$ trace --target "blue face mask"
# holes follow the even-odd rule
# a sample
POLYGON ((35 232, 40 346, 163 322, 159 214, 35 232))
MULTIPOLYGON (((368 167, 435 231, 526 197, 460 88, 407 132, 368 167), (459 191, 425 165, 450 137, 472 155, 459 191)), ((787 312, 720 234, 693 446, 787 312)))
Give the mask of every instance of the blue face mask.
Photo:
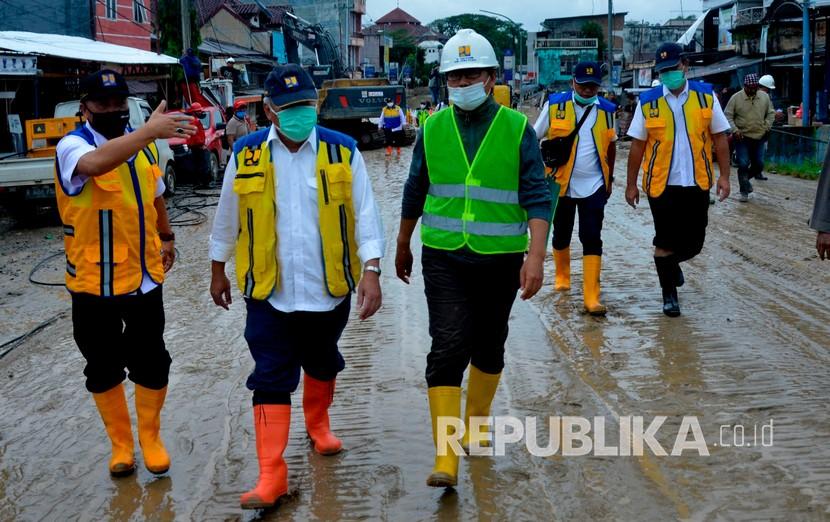
POLYGON ((240 120, 244 120, 246 116, 247 113, 244 111, 239 111, 235 113, 236 117, 240 119, 240 120))
POLYGON ((285 109, 277 113, 279 124, 279 131, 286 137, 292 141, 297 143, 304 142, 309 136, 317 122, 317 113, 316 106, 304 105, 285 109))
POLYGON ((593 97, 587 98, 582 97, 578 93, 574 91, 574 99, 581 105, 585 106, 593 104, 598 100, 598 96, 594 95, 593 97))

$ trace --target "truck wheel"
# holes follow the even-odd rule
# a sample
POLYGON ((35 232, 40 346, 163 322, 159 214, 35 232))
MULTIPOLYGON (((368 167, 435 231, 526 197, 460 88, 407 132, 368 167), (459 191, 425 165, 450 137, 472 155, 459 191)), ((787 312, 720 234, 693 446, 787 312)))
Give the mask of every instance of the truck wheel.
POLYGON ((220 162, 217 153, 211 152, 209 155, 209 171, 210 181, 215 182, 219 180, 220 162))
POLYGON ((368 148, 372 145, 373 141, 373 136, 371 131, 367 130, 363 130, 359 136, 359 142, 361 146, 360 148, 363 149, 368 148))
POLYGON ((164 182, 166 186, 165 196, 174 196, 176 191, 176 174, 175 169, 172 163, 173 162, 169 162, 165 170, 164 177, 164 182))

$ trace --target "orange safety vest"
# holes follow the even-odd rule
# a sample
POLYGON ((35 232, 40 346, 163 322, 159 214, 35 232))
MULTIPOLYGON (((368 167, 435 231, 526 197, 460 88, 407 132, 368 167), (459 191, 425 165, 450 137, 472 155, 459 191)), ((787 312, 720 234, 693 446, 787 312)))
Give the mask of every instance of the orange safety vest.
MULTIPOLYGON (((599 102, 595 107, 597 114, 596 121, 592 129, 592 134, 595 148, 606 184, 606 189, 610 189, 611 181, 611 175, 608 159, 608 150, 616 135, 614 123, 614 114, 617 106, 600 96, 599 102)), ((572 91, 550 94, 549 101, 549 116, 550 124, 548 134, 549 139, 568 136, 576 127, 577 122, 573 99, 572 91)), ((560 187, 560 198, 566 195, 573 170, 579 141, 578 134, 574 141, 568 163, 551 171, 560 187)))
MULTIPOLYGON (((644 159, 642 165, 643 176, 642 188, 649 197, 659 197, 667 186, 672 162, 675 136, 675 126, 678 122, 666 100, 661 85, 641 94, 640 103, 647 133, 644 159)), ((712 86, 702 82, 688 81, 689 96, 683 107, 683 115, 692 153, 694 170, 693 174, 696 185, 703 190, 708 190, 713 186, 714 174, 712 160, 712 150, 713 140, 710 129, 714 99, 712 86)))
MULTIPOLYGON (((67 192, 62 182, 57 159, 55 170, 55 182, 58 207, 64 230, 64 243, 66 255, 66 286, 72 292, 108 297, 134 293, 140 289, 145 271, 155 283, 161 284, 165 277, 160 253, 161 243, 157 228, 157 214, 154 204, 157 181, 161 174, 156 161, 158 154, 155 144, 151 143, 134 157, 107 174, 93 177, 75 195, 67 192)), ((95 147, 94 137, 87 128, 83 127, 68 134, 81 137, 95 147)))

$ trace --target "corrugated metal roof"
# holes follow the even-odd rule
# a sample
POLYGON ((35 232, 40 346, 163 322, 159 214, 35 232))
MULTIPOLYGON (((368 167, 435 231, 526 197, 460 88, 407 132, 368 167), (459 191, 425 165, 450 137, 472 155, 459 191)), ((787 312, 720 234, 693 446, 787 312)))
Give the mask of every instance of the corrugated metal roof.
POLYGON ((170 56, 118 45, 93 40, 81 37, 53 34, 49 34, 15 31, 0 31, 0 49, 27 54, 41 55, 121 65, 134 64, 178 64, 178 59, 170 56))

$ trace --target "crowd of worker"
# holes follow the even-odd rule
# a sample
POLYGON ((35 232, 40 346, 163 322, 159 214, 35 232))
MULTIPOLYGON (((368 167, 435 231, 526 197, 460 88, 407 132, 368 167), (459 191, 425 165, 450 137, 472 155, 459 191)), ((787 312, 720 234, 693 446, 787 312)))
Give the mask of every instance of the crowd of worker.
MULTIPOLYGON (((527 301, 541 289, 551 224, 556 292, 571 289, 570 246, 577 213, 582 251, 584 309, 597 317, 608 313, 600 298, 603 213, 614 186, 617 141, 616 104, 597 95, 604 75, 599 62, 578 63, 569 91, 551 94, 536 122, 496 101, 493 95, 499 63, 490 41, 465 28, 446 42, 437 72, 446 80, 450 109, 436 110, 424 101, 417 114, 418 134, 404 188, 394 264, 397 277, 408 285, 414 267, 411 239, 420 220, 421 262, 432 342, 426 360, 425 373, 436 453, 434 467, 426 481, 430 487, 452 487, 458 483, 459 458, 439 431, 441 417, 460 418, 469 429, 473 419, 487 417, 504 368, 510 313, 517 295, 527 301), (469 373, 463 417, 461 384, 469 373)), ((297 65, 279 65, 268 75, 263 106, 271 126, 252 132, 241 106, 228 110, 228 140, 233 152, 226 169, 209 242, 211 269, 209 292, 216 305, 228 310, 234 299, 225 264, 235 257, 235 281, 246 308, 244 335, 255 366, 246 383, 251 392, 259 479, 240 499, 242 509, 273 507, 289 490, 284 453, 288 445, 293 393, 303 381, 302 412, 314 452, 335 455, 344 447, 332 431, 328 413, 334 399, 337 376, 346 365, 337 343, 349 320, 353 292, 360 321, 371 318, 382 305, 380 277, 386 242, 365 162, 353 138, 317 125, 318 94, 308 73, 297 65)), ((55 179, 66 247, 66 284, 71 294, 74 337, 86 361, 86 387, 92 394, 113 447, 108 469, 115 477, 130 474, 137 466, 123 380, 134 381, 139 441, 146 468, 161 475, 172 465, 159 431, 171 360, 164 343, 162 284, 175 259, 174 234, 167 219, 154 139, 195 134, 191 116, 165 113, 163 102, 140 130, 126 129, 127 82, 114 71, 100 71, 82 81, 85 125, 61 140, 55 179)), ((699 254, 705 243, 711 189, 722 202, 731 193, 728 131, 737 141, 741 200, 753 190, 748 178, 761 179, 763 138, 775 113, 752 75, 723 108, 711 85, 686 79, 688 62, 677 44, 663 44, 654 57, 661 82, 641 95, 627 133, 632 138, 623 197, 635 209, 644 191, 654 221, 653 257, 665 316, 680 316, 678 290, 686 280, 681 265, 699 254)), ((830 174, 824 172, 811 225, 819 231, 817 246, 822 260, 830 253, 830 174)), ((377 125, 386 133, 386 155, 399 150, 407 115, 389 99, 377 125)), ((491 443, 488 431, 467 429, 461 443, 466 452, 491 443)))

